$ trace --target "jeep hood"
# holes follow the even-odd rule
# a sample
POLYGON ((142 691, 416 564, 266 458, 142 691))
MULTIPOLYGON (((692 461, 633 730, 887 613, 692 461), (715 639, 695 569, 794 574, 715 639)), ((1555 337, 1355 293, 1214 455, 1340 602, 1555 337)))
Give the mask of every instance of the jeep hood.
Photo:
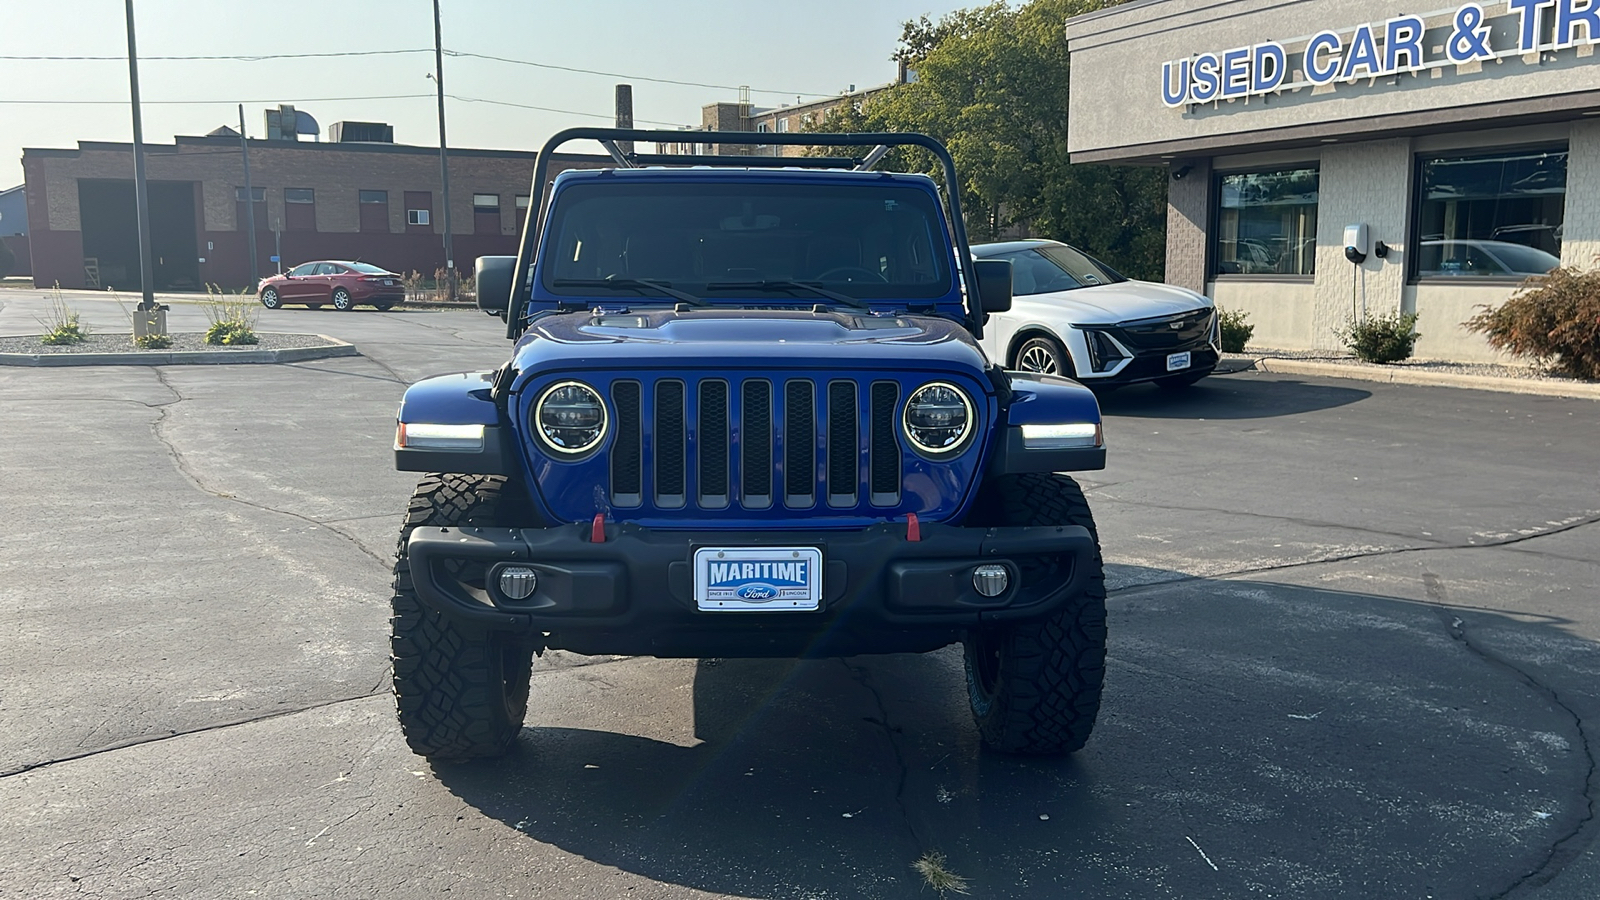
POLYGON ((813 312, 808 309, 778 310, 698 309, 681 312, 662 309, 640 310, 602 310, 542 316, 534 320, 517 345, 516 366, 524 373, 561 368, 667 368, 764 367, 893 368, 962 370, 978 376, 988 363, 969 333, 957 322, 937 317, 846 312, 813 312))

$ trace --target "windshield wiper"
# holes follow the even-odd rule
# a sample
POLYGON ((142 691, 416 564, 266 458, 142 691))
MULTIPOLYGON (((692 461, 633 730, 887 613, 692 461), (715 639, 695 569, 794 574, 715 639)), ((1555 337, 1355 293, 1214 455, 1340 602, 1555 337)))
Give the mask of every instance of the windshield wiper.
POLYGON ((651 279, 612 278, 599 279, 557 279, 552 282, 552 287, 592 287, 613 290, 653 290, 661 294, 694 306, 702 307, 708 305, 705 300, 683 291, 672 288, 669 283, 651 279))
POLYGON ((850 296, 823 288, 815 284, 791 280, 761 280, 761 281, 715 282, 706 285, 707 290, 767 290, 791 292, 796 291, 808 291, 815 294, 858 309, 870 309, 867 304, 850 296))

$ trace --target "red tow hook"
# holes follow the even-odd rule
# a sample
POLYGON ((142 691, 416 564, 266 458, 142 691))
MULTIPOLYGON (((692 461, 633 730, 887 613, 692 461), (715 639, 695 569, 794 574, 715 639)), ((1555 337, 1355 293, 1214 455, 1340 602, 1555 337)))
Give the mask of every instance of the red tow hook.
POLYGON ((908 513, 906 539, 909 542, 920 542, 921 539, 919 519, 915 513, 908 513))
POLYGON ((597 513, 592 520, 591 531, 591 542, 596 543, 602 543, 606 541, 603 513, 597 513))

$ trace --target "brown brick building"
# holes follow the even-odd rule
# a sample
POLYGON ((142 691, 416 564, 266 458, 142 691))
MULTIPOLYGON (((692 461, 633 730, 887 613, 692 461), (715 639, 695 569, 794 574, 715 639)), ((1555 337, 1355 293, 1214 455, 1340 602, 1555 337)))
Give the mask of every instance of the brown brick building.
MULTIPOLYGON (((438 148, 379 143, 323 143, 251 139, 249 151, 255 214, 258 270, 262 275, 291 265, 313 258, 360 259, 400 272, 432 272, 444 264, 438 148)), ((140 283, 131 143, 81 142, 76 149, 24 149, 23 158, 34 282, 40 287, 137 289, 140 283)), ((242 151, 237 135, 223 136, 177 137, 172 145, 146 145, 155 285, 160 290, 200 289, 206 283, 238 288, 250 281, 242 151)), ((536 153, 452 148, 449 155, 454 254, 457 267, 469 271, 476 256, 514 253, 526 211, 536 153)), ((550 170, 601 163, 593 157, 561 155, 550 170)))
MULTIPOLYGON (((746 95, 737 101, 720 101, 703 105, 701 131, 776 133, 799 133, 823 121, 828 113, 847 104, 854 104, 859 108, 895 84, 891 83, 859 90, 851 89, 839 95, 791 105, 767 108, 753 106, 746 95)), ((805 149, 799 146, 753 145, 720 145, 697 142, 693 139, 694 130, 686 129, 683 142, 659 144, 659 152, 684 154, 774 156, 800 156, 805 149)), ((900 80, 904 81, 908 74, 902 70, 900 80)))

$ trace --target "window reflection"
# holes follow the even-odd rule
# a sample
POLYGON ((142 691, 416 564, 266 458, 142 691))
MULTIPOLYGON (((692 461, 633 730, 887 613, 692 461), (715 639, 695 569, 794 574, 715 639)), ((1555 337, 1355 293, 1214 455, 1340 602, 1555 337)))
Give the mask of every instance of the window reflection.
POLYGON ((1559 264, 1567 177, 1567 150, 1551 148, 1464 156, 1424 158, 1420 161, 1417 270, 1419 276, 1523 277, 1546 272, 1559 264))
POLYGON ((1217 274, 1266 275, 1309 275, 1314 273, 1319 171, 1314 167, 1228 174, 1219 177, 1218 219, 1213 257, 1217 274))

